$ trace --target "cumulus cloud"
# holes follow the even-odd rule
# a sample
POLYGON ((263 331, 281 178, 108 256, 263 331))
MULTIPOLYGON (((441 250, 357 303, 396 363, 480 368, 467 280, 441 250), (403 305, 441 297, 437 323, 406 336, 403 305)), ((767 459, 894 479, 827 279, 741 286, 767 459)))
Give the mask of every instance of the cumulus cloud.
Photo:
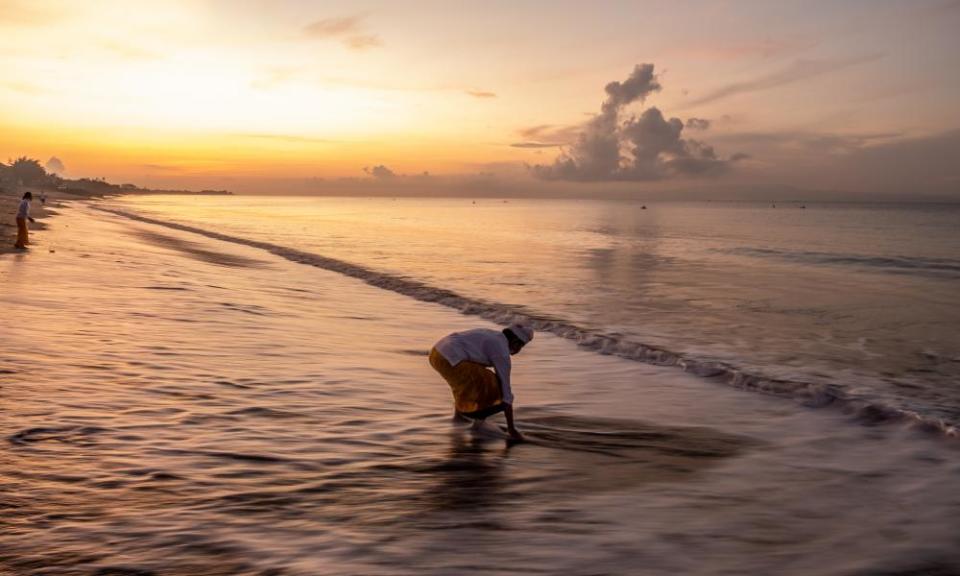
POLYGON ((601 112, 581 127, 573 143, 551 165, 537 165, 532 167, 533 174, 547 180, 592 181, 638 181, 657 180, 678 176, 702 176, 720 173, 729 166, 730 160, 720 158, 712 146, 690 138, 683 138, 684 122, 678 118, 666 118, 657 107, 649 107, 638 117, 632 115, 623 119, 625 107, 635 102, 642 102, 651 94, 662 89, 652 64, 637 65, 625 82, 611 82, 605 86, 606 97, 601 106, 601 112))
POLYGON ((608 97, 602 104, 602 114, 607 115, 616 115, 621 108, 638 100, 642 102, 649 94, 662 90, 654 71, 654 64, 644 64, 636 66, 627 80, 623 82, 615 81, 609 83, 604 87, 608 97))
POLYGON ((347 47, 354 50, 363 50, 382 45, 379 36, 366 32, 362 24, 363 16, 348 16, 350 17, 328 18, 315 21, 302 28, 304 35, 310 38, 323 40, 332 39, 338 40, 347 47))
POLYGON ((694 130, 705 130, 709 129, 711 125, 711 120, 693 117, 686 120, 686 128, 694 130))
POLYGON ((395 172, 383 164, 372 167, 365 167, 364 172, 377 179, 391 179, 397 176, 395 172))

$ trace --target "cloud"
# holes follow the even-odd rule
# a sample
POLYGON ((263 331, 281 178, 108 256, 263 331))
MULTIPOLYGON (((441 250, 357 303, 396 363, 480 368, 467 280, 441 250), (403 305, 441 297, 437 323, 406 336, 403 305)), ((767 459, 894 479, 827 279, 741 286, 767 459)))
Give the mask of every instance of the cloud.
POLYGON ((916 137, 868 138, 855 148, 832 154, 816 154, 811 149, 806 165, 815 169, 800 168, 801 173, 791 180, 828 189, 856 192, 874 197, 885 196, 909 199, 940 197, 955 201, 960 198, 960 130, 955 129, 944 133, 916 137))
POLYGON ((362 19, 359 15, 350 17, 328 18, 315 21, 305 26, 303 30, 306 35, 317 38, 335 38, 355 33, 360 27, 360 23, 362 19))
POLYGON ((520 148, 548 148, 568 145, 575 142, 583 126, 578 125, 557 125, 543 124, 520 129, 518 133, 522 141, 510 144, 511 147, 520 148))
POLYGON ((372 167, 365 167, 364 172, 373 177, 381 180, 394 178, 398 176, 394 171, 382 164, 372 167))
POLYGON ((701 43, 683 42, 670 52, 671 59, 698 60, 709 62, 716 62, 733 61, 757 58, 767 60, 784 57, 792 53, 811 48, 816 45, 817 41, 802 36, 792 37, 779 36, 775 39, 768 38, 758 39, 739 39, 718 43, 716 39, 706 40, 701 43))
POLYGON ((696 106, 712 102, 735 95, 740 94, 767 90, 853 66, 874 61, 883 56, 876 53, 852 58, 837 60, 797 60, 787 67, 769 74, 750 80, 728 84, 690 102, 689 106, 696 106))
POLYGON ((496 98, 497 94, 493 92, 489 91, 477 90, 473 89, 465 90, 465 93, 473 97, 486 99, 487 98, 496 98))
MULTIPOLYGON (((718 174, 726 170, 731 161, 719 158, 712 146, 696 140, 682 137, 684 123, 678 118, 666 118, 657 107, 649 107, 639 117, 631 116, 621 121, 625 106, 641 100, 662 88, 651 64, 637 65, 625 82, 610 82, 605 88, 607 97, 602 104, 600 113, 581 126, 572 145, 549 165, 536 165, 531 168, 534 175, 546 180, 587 181, 649 181, 681 176, 702 176, 718 174)), ((527 133, 535 136, 547 128, 533 127, 527 133)))
POLYGON ((363 50, 382 45, 379 36, 366 32, 362 25, 363 16, 348 16, 350 17, 328 18, 315 21, 302 28, 304 35, 310 38, 324 40, 332 39, 338 40, 347 47, 354 50, 363 50))
POLYGON ((63 163, 59 158, 55 157, 51 157, 45 164, 45 168, 47 172, 56 174, 61 175, 65 173, 66 169, 63 163))
POLYGON ((517 131, 523 140, 510 144, 511 147, 520 148, 549 148, 567 146, 575 143, 583 129, 583 125, 558 125, 542 124, 521 129, 517 131))
POLYGON ((601 108, 603 114, 617 114, 621 108, 638 100, 643 102, 647 96, 654 92, 660 91, 661 87, 655 74, 653 64, 636 65, 628 80, 623 82, 615 81, 609 83, 604 87, 608 97, 603 103, 601 108))
POLYGON ((780 131, 778 132, 747 132, 726 134, 719 137, 724 143, 770 153, 779 151, 788 154, 800 152, 814 153, 826 155, 839 155, 851 153, 865 147, 893 141, 904 136, 899 132, 852 133, 844 134, 825 132, 780 131))
POLYGON ((690 117, 686 122, 686 128, 694 130, 705 130, 709 129, 711 125, 711 121, 707 119, 703 119, 694 117, 690 117))
POLYGON ((517 142, 515 143, 511 143, 510 146, 516 148, 540 149, 545 148, 553 148, 562 146, 564 144, 557 143, 535 142, 517 142))

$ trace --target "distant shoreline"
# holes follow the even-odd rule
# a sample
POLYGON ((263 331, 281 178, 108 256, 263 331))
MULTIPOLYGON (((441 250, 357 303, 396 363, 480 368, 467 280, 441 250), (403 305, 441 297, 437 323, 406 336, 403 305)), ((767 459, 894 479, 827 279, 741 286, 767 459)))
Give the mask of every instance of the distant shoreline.
POLYGON ((56 215, 56 210, 62 201, 84 201, 94 199, 132 195, 171 195, 194 196, 232 196, 232 192, 225 190, 204 190, 200 191, 178 190, 155 190, 135 188, 97 192, 75 188, 65 188, 59 189, 26 187, 18 191, 0 191, 0 244, 0 255, 24 253, 30 251, 20 251, 13 247, 16 236, 16 228, 15 217, 17 208, 24 192, 29 191, 33 193, 33 200, 31 204, 31 215, 37 222, 28 224, 30 231, 31 240, 35 239, 35 233, 44 231, 48 226, 44 221, 56 215), (42 204, 39 198, 42 192, 47 198, 46 204, 42 204))

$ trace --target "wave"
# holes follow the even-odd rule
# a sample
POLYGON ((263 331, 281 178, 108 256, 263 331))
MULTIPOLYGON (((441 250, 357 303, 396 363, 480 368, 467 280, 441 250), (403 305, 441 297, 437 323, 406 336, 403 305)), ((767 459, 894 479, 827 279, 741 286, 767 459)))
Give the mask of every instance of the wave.
POLYGON ((432 286, 423 282, 329 257, 261 241, 233 236, 193 226, 148 217, 126 211, 98 206, 96 209, 130 219, 260 249, 294 262, 317 267, 361 280, 369 285, 401 294, 420 301, 438 304, 503 325, 526 323, 541 332, 547 332, 576 343, 579 347, 599 353, 661 366, 674 366, 692 374, 737 388, 798 400, 808 407, 837 407, 854 416, 856 420, 867 425, 886 423, 902 423, 923 431, 956 438, 960 435, 956 426, 939 418, 853 396, 838 385, 781 379, 749 372, 728 363, 696 359, 683 354, 578 325, 564 319, 531 310, 523 306, 500 303, 462 295, 452 290, 432 286))
POLYGON ((841 266, 856 266, 875 269, 883 272, 897 274, 920 275, 938 278, 960 278, 960 260, 947 258, 917 257, 896 256, 888 257, 809 251, 795 251, 747 247, 739 247, 722 251, 732 254, 761 258, 774 258, 806 264, 841 266))

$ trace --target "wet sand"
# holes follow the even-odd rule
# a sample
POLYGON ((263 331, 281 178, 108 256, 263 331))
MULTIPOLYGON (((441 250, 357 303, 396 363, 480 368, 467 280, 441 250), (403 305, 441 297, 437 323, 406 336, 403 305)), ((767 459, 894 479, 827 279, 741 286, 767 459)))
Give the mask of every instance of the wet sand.
POLYGON ((425 361, 430 344, 447 332, 489 323, 258 250, 76 206, 55 219, 43 240, 48 250, 0 258, 1 304, 7 312, 0 373, 0 573, 77 575, 556 574, 863 574, 953 570, 959 565, 956 449, 905 428, 863 428, 838 412, 805 410, 792 402, 729 389, 678 371, 581 350, 563 339, 542 333, 516 360, 515 381, 519 425, 531 442, 515 446, 451 423, 449 392, 425 361))

